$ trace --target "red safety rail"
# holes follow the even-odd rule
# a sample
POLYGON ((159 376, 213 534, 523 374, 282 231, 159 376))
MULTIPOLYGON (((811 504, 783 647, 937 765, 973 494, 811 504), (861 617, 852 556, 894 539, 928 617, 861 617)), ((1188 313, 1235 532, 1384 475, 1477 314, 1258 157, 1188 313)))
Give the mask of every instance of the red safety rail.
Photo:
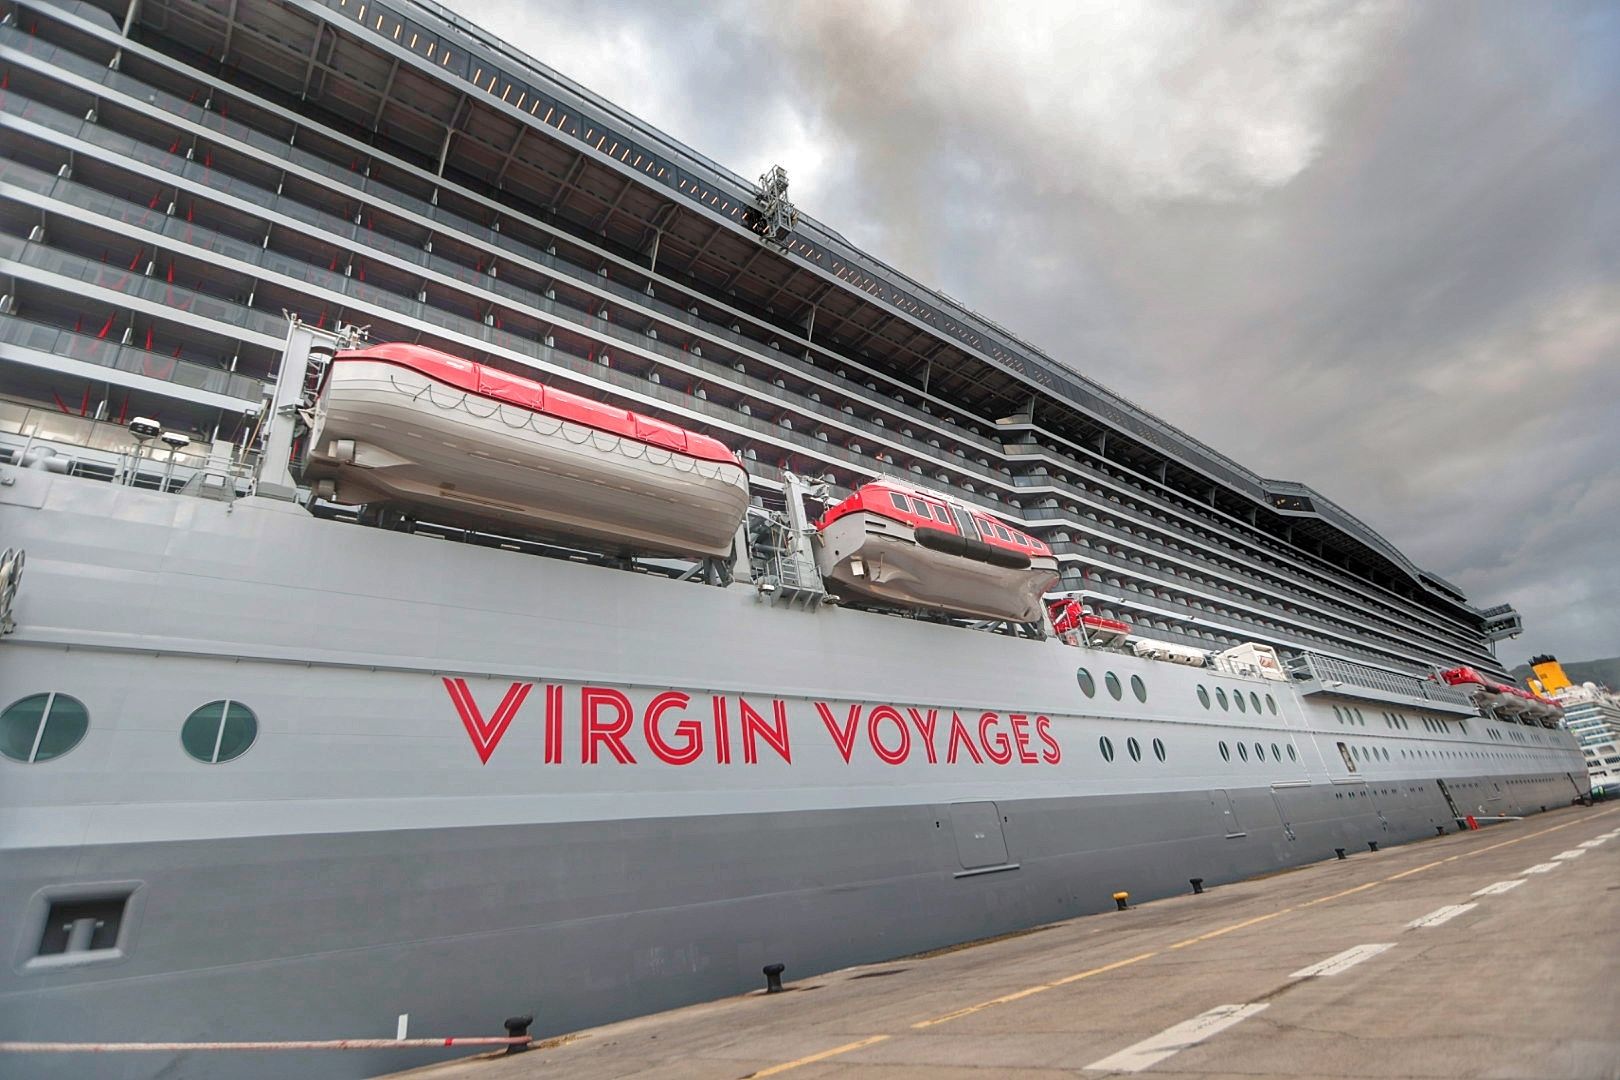
POLYGON ((968 509, 940 494, 925 489, 879 480, 862 486, 846 499, 827 510, 817 524, 817 529, 824 529, 839 518, 851 513, 867 512, 919 528, 930 528, 961 535, 954 518, 960 513, 971 516, 978 534, 977 539, 993 547, 1034 557, 1051 556, 1050 548, 1040 541, 976 509, 968 509))
POLYGON ((654 418, 593 400, 491 367, 423 347, 404 343, 392 343, 336 353, 333 364, 349 361, 384 362, 411 370, 466 392, 702 460, 741 465, 735 454, 717 439, 654 418))

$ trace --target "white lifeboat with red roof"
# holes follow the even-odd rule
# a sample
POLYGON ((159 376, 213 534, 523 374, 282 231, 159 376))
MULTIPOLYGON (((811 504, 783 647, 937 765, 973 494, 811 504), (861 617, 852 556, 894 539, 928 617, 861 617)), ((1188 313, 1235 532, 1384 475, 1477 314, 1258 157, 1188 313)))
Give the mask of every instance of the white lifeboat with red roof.
POLYGON ((491 523, 545 536, 581 540, 614 552, 719 557, 728 554, 748 504, 748 477, 734 454, 715 438, 428 348, 406 344, 386 344, 336 353, 326 372, 314 411, 305 475, 320 496, 342 503, 383 505, 448 524, 491 523))
POLYGON ((1042 618, 1042 595, 1058 581, 1057 560, 1046 544, 997 520, 983 510, 937 492, 886 478, 860 487, 853 495, 829 509, 815 525, 818 531, 817 560, 822 575, 841 595, 893 606, 936 610, 966 617, 1031 622, 1042 618))

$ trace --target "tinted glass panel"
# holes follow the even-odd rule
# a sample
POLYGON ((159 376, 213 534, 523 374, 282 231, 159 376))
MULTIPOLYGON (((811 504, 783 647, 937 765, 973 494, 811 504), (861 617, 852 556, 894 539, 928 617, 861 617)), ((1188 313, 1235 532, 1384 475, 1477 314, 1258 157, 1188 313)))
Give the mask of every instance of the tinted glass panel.
POLYGON ((1092 677, 1087 670, 1082 668, 1077 670, 1076 676, 1078 685, 1082 691, 1088 698, 1093 696, 1095 692, 1095 685, 1092 677))
POLYGON ((1122 699, 1122 685, 1117 675, 1110 671, 1105 675, 1105 684, 1111 697, 1116 700, 1122 699))
POLYGON ((1146 702, 1147 694, 1144 681, 1139 676, 1133 675, 1130 680, 1133 693, 1139 702, 1146 702))
POLYGON ((40 724, 49 698, 49 694, 36 694, 22 699, 7 707, 0 716, 0 754, 15 761, 26 762, 30 760, 40 724))
POLYGON ((34 758, 36 762, 48 760, 66 753, 80 742, 88 730, 89 720, 87 710, 77 699, 58 693, 52 701, 45 724, 45 729, 34 758))

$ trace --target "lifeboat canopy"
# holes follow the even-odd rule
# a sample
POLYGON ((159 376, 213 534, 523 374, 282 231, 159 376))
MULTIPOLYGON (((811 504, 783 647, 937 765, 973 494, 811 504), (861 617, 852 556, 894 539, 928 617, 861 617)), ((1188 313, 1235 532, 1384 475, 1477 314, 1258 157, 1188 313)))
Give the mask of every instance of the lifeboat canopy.
POLYGON ((411 344, 385 344, 336 353, 325 373, 315 408, 305 475, 320 496, 342 503, 386 506, 448 524, 504 527, 624 553, 703 557, 727 555, 747 508, 748 478, 736 456, 719 440, 674 424, 482 364, 411 344))
POLYGON ((1045 543, 996 519, 981 508, 936 491, 885 478, 862 486, 816 521, 818 566, 824 578, 846 596, 888 606, 939 611, 959 616, 1025 622, 1042 618, 1041 596, 1058 581, 1056 557, 1045 543))

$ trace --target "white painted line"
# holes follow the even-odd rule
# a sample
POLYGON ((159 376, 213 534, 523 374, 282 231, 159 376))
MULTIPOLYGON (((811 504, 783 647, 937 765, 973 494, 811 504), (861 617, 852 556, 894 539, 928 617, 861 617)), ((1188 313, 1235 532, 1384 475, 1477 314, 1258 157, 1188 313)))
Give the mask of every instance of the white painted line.
POLYGON ((1564 851, 1552 857, 1555 860, 1572 860, 1585 854, 1584 850, 1578 848, 1564 851))
POLYGON ((1558 862, 1546 862, 1529 867, 1522 871, 1523 874, 1535 874, 1546 873, 1558 868, 1562 864, 1558 862))
POLYGON ((1123 1050, 1085 1066, 1086 1070, 1122 1072, 1140 1072, 1177 1053, 1201 1042, 1269 1007, 1269 1003, 1221 1005, 1123 1050))
POLYGON ((1393 942, 1382 944, 1365 944, 1356 946, 1318 963, 1292 973, 1289 977, 1293 979, 1333 976, 1361 962, 1372 958, 1395 946, 1393 942))
POLYGON ((1577 847, 1585 849, 1590 849, 1598 847, 1607 841, 1608 837, 1598 837, 1578 844, 1577 847))
POLYGON ((1524 883, 1524 878, 1515 879, 1497 882, 1476 891, 1472 895, 1476 897, 1502 894, 1524 883))
POLYGON ((1412 929, 1438 926, 1477 907, 1478 903, 1465 903, 1467 904, 1448 905, 1440 908, 1407 924, 1407 927, 1412 929))
POLYGON ((398 1015, 396 1037, 396 1041, 406 1040, 408 1031, 409 1013, 403 1013, 398 1015))

